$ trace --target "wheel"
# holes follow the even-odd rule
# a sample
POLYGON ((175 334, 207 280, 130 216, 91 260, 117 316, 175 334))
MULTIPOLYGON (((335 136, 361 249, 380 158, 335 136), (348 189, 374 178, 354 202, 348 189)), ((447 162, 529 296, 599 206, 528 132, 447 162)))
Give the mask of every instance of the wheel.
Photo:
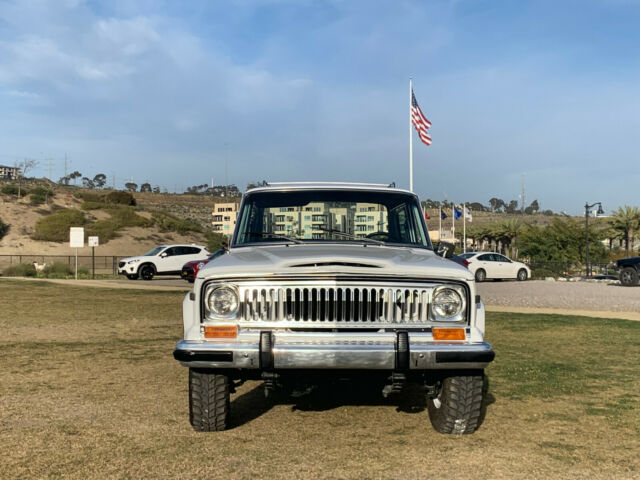
POLYGON ((226 429, 228 425, 230 406, 230 392, 228 376, 209 370, 189 368, 189 402, 190 422, 195 431, 221 431, 226 429))
POLYGON ((475 274, 475 279, 478 283, 482 282, 486 280, 486 273, 484 269, 478 269, 475 274))
POLYGON ((138 279, 138 275, 137 273, 135 274, 128 274, 126 275, 129 280, 134 280, 138 279))
POLYGON ((429 399, 427 404, 430 420, 435 430, 440 433, 449 434, 470 434, 475 432, 479 425, 483 395, 484 379, 483 370, 476 375, 456 376, 446 377, 443 381, 440 391, 437 397, 429 399))
POLYGON ((622 285, 627 286, 633 286, 637 285, 639 280, 638 273, 633 267, 626 267, 621 271, 620 276, 620 281, 622 285))
POLYGON ((527 280, 528 276, 527 271, 523 268, 524 269, 520 269, 517 274, 517 280, 519 281, 523 281, 527 280))
POLYGON ((140 267, 139 272, 140 277, 144 280, 152 280, 153 277, 155 273, 155 268, 151 265, 147 264, 140 267))

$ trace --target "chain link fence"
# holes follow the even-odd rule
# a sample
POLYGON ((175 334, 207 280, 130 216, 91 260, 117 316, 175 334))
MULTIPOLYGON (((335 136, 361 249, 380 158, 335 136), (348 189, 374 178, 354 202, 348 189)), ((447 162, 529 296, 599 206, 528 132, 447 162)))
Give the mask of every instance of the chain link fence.
MULTIPOLYGON (((14 255, 0 254, 0 272, 9 267, 20 264, 25 264, 52 265, 55 263, 66 263, 71 269, 75 269, 75 255, 14 255)), ((101 274, 110 274, 117 275, 118 263, 122 258, 126 258, 126 256, 104 256, 78 255, 78 269, 82 268, 87 269, 90 273, 101 274), (92 266, 95 265, 95 272, 92 266)))

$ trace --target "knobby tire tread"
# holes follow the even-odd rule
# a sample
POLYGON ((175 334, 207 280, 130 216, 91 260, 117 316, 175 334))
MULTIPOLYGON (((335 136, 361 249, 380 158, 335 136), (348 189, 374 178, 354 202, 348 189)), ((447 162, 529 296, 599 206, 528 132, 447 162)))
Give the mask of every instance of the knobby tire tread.
POLYGON ((230 395, 229 380, 226 375, 212 373, 205 370, 190 369, 189 374, 189 388, 190 422, 195 431, 221 431, 227 429, 230 407, 230 395))

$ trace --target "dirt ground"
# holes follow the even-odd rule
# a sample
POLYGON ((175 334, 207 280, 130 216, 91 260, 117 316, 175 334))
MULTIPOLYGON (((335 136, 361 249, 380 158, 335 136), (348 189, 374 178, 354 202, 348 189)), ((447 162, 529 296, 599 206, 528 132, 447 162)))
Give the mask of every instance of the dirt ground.
MULTIPOLYGON (((79 208, 81 202, 69 194, 54 197, 51 204, 37 207, 30 205, 28 199, 9 199, 4 195, 0 195, 0 219, 6 224, 10 225, 9 232, 0 241, 0 255, 75 255, 75 249, 70 248, 68 242, 61 243, 37 241, 30 238, 34 231, 36 221, 51 211, 52 205, 63 208, 79 208)), ((159 244, 174 243, 193 243, 202 244, 206 243, 202 235, 195 233, 184 235, 173 232, 161 232, 155 227, 145 228, 134 227, 124 229, 120 232, 120 236, 100 245, 95 251, 96 256, 122 256, 143 254, 159 244)), ((85 213, 100 219, 107 218, 107 214, 99 210, 85 213)), ((79 249, 78 255, 91 255, 91 248, 87 247, 79 249)), ((144 216, 149 214, 143 211, 138 213, 144 216)))

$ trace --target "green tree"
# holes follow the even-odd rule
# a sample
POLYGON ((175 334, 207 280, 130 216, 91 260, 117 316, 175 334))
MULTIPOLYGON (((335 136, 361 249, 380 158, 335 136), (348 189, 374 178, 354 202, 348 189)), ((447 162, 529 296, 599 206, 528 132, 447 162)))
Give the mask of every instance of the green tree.
POLYGON ((135 183, 131 182, 127 182, 126 184, 125 182, 125 188, 129 191, 136 191, 138 187, 139 186, 135 183))
POLYGON ((635 231, 640 227, 640 210, 636 207, 624 206, 626 207, 618 207, 618 210, 614 212, 610 222, 613 228, 621 232, 624 235, 625 249, 628 256, 630 252, 630 245, 633 245, 634 235, 635 231))
POLYGON ((105 174, 99 173, 93 178, 93 182, 96 188, 103 188, 106 183, 107 178, 105 174))
POLYGON ((150 184, 148 183, 143 183, 140 187, 140 192, 151 192, 152 190, 152 188, 150 184))

